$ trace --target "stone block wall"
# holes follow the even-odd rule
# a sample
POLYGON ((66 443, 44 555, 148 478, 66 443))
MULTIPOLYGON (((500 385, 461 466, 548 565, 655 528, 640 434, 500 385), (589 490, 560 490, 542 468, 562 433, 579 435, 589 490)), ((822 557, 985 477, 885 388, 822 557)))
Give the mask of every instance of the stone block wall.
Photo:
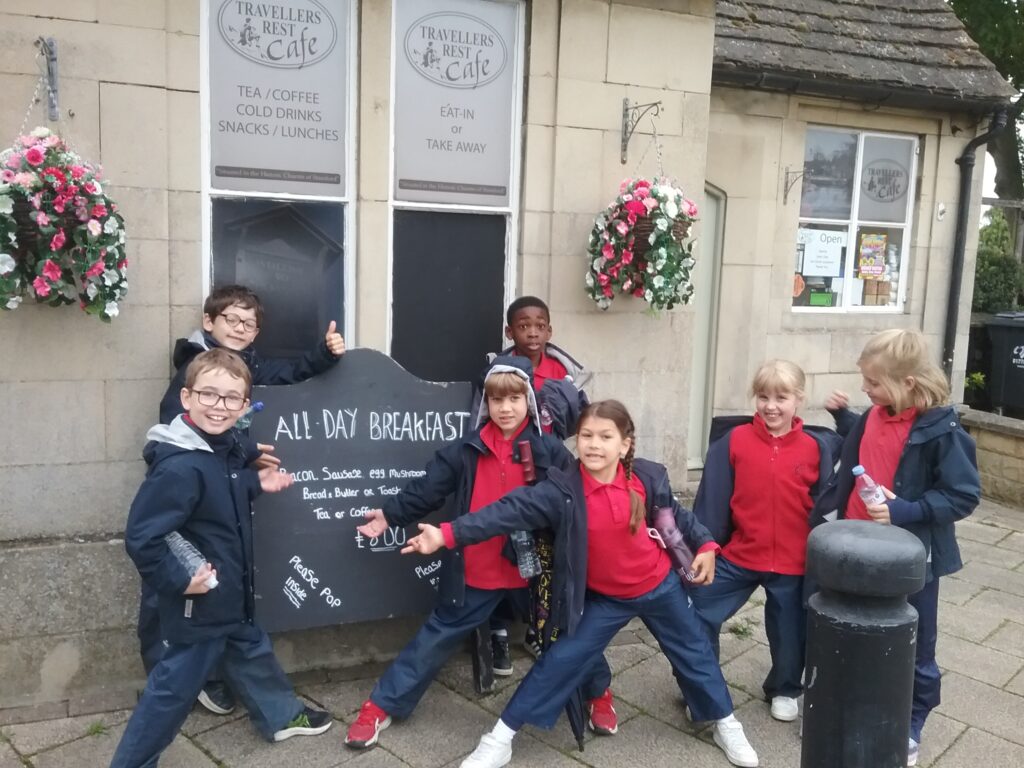
POLYGON ((983 495, 1019 507, 1024 506, 1024 421, 981 411, 968 410, 962 413, 962 424, 976 441, 978 466, 981 477, 983 495))

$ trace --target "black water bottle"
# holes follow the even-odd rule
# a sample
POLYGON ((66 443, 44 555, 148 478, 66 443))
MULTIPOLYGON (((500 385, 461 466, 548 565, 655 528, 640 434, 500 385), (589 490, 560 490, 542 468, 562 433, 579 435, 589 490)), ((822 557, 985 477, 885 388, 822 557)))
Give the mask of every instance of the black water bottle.
MULTIPOLYGON (((528 531, 514 531, 509 537, 515 552, 520 575, 525 579, 530 579, 540 574, 542 570, 540 559, 536 550, 536 545, 532 533, 528 531)), ((532 447, 528 439, 518 442, 519 458, 520 464, 522 465, 524 481, 528 484, 533 484, 536 480, 536 472, 532 454, 532 447)))

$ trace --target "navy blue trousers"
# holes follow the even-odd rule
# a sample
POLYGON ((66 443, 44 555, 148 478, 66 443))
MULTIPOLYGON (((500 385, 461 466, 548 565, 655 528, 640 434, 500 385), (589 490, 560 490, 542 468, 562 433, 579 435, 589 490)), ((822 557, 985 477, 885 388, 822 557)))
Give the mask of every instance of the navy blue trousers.
POLYGON ((671 571, 661 584, 646 594, 630 599, 619 599, 588 592, 581 621, 572 636, 562 635, 538 661, 523 680, 500 717, 511 729, 519 730, 525 723, 549 729, 554 725, 573 692, 583 683, 610 641, 633 617, 639 617, 655 637, 671 665, 676 680, 696 721, 718 720, 732 713, 733 705, 727 686, 704 630, 678 576, 671 571))
POLYGON ((146 687, 131 717, 113 758, 110 768, 152 768, 165 748, 172 742, 189 713, 209 673, 220 660, 228 681, 247 709, 254 725, 268 741, 305 708, 296 696, 290 683, 274 655, 268 634, 255 625, 245 625, 231 634, 195 644, 169 644, 148 678, 146 687))
MULTIPOLYGON (((504 598, 521 599, 516 593, 526 590, 483 590, 466 586, 463 606, 438 606, 431 613, 421 628, 379 680, 370 695, 370 700, 393 717, 404 718, 410 715, 441 668, 474 629, 484 623, 504 598)), ((581 675, 581 680, 587 681, 584 691, 588 698, 597 698, 610 686, 611 672, 604 658, 598 653, 581 675)), ((552 646, 556 648, 565 640, 560 640, 552 646)), ((550 654, 550 649, 542 658, 550 654)))
POLYGON ((919 743, 926 718, 940 702, 941 674, 935 658, 935 652, 937 637, 937 624, 939 580, 936 576, 918 592, 908 597, 908 601, 917 611, 919 616, 916 651, 913 694, 911 716, 911 737, 919 743))
MULTIPOLYGON (((147 677, 166 652, 167 645, 162 638, 158 604, 158 593, 154 590, 143 580, 141 584, 141 589, 137 631, 142 659, 147 677)), ((224 680, 224 673, 219 663, 209 673, 207 682, 220 682, 224 680)))
POLYGON ((804 577, 751 570, 733 563, 723 556, 719 556, 716 563, 715 578, 712 584, 695 589, 692 593, 694 605, 707 632, 717 658, 719 654, 719 637, 722 625, 744 605, 758 586, 763 586, 767 596, 764 612, 766 633, 768 637, 772 666, 762 686, 767 699, 777 696, 797 697, 801 694, 806 642, 806 611, 803 600, 804 577))

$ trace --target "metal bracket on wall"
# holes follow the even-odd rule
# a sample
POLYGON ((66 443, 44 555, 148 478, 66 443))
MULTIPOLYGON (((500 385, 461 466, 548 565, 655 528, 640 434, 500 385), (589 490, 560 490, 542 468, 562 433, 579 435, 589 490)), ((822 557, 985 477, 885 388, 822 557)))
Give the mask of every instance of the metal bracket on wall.
POLYGON ((623 99, 622 118, 621 130, 622 134, 620 160, 621 164, 627 164, 627 150, 630 139, 637 125, 644 115, 653 109, 652 117, 660 114, 661 101, 644 104, 636 104, 631 106, 628 97, 623 99))
POLYGON ((45 74, 47 89, 48 116, 50 121, 57 121, 59 117, 58 96, 58 68, 57 45, 53 37, 40 37, 35 42, 45 59, 45 74))
POLYGON ((804 171, 791 171, 788 165, 785 170, 784 185, 783 203, 785 206, 788 202, 788 195, 794 184, 804 176, 804 171))

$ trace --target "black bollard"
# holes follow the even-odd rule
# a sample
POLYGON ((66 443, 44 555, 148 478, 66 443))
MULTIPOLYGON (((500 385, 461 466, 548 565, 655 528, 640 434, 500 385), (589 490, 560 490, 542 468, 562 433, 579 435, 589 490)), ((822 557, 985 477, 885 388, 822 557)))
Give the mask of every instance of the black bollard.
POLYGON ((809 600, 801 768, 905 768, 907 759, 918 616, 905 598, 925 586, 926 552, 918 537, 900 528, 868 521, 843 520, 823 524, 812 531, 808 541, 807 573, 820 589, 809 600))

